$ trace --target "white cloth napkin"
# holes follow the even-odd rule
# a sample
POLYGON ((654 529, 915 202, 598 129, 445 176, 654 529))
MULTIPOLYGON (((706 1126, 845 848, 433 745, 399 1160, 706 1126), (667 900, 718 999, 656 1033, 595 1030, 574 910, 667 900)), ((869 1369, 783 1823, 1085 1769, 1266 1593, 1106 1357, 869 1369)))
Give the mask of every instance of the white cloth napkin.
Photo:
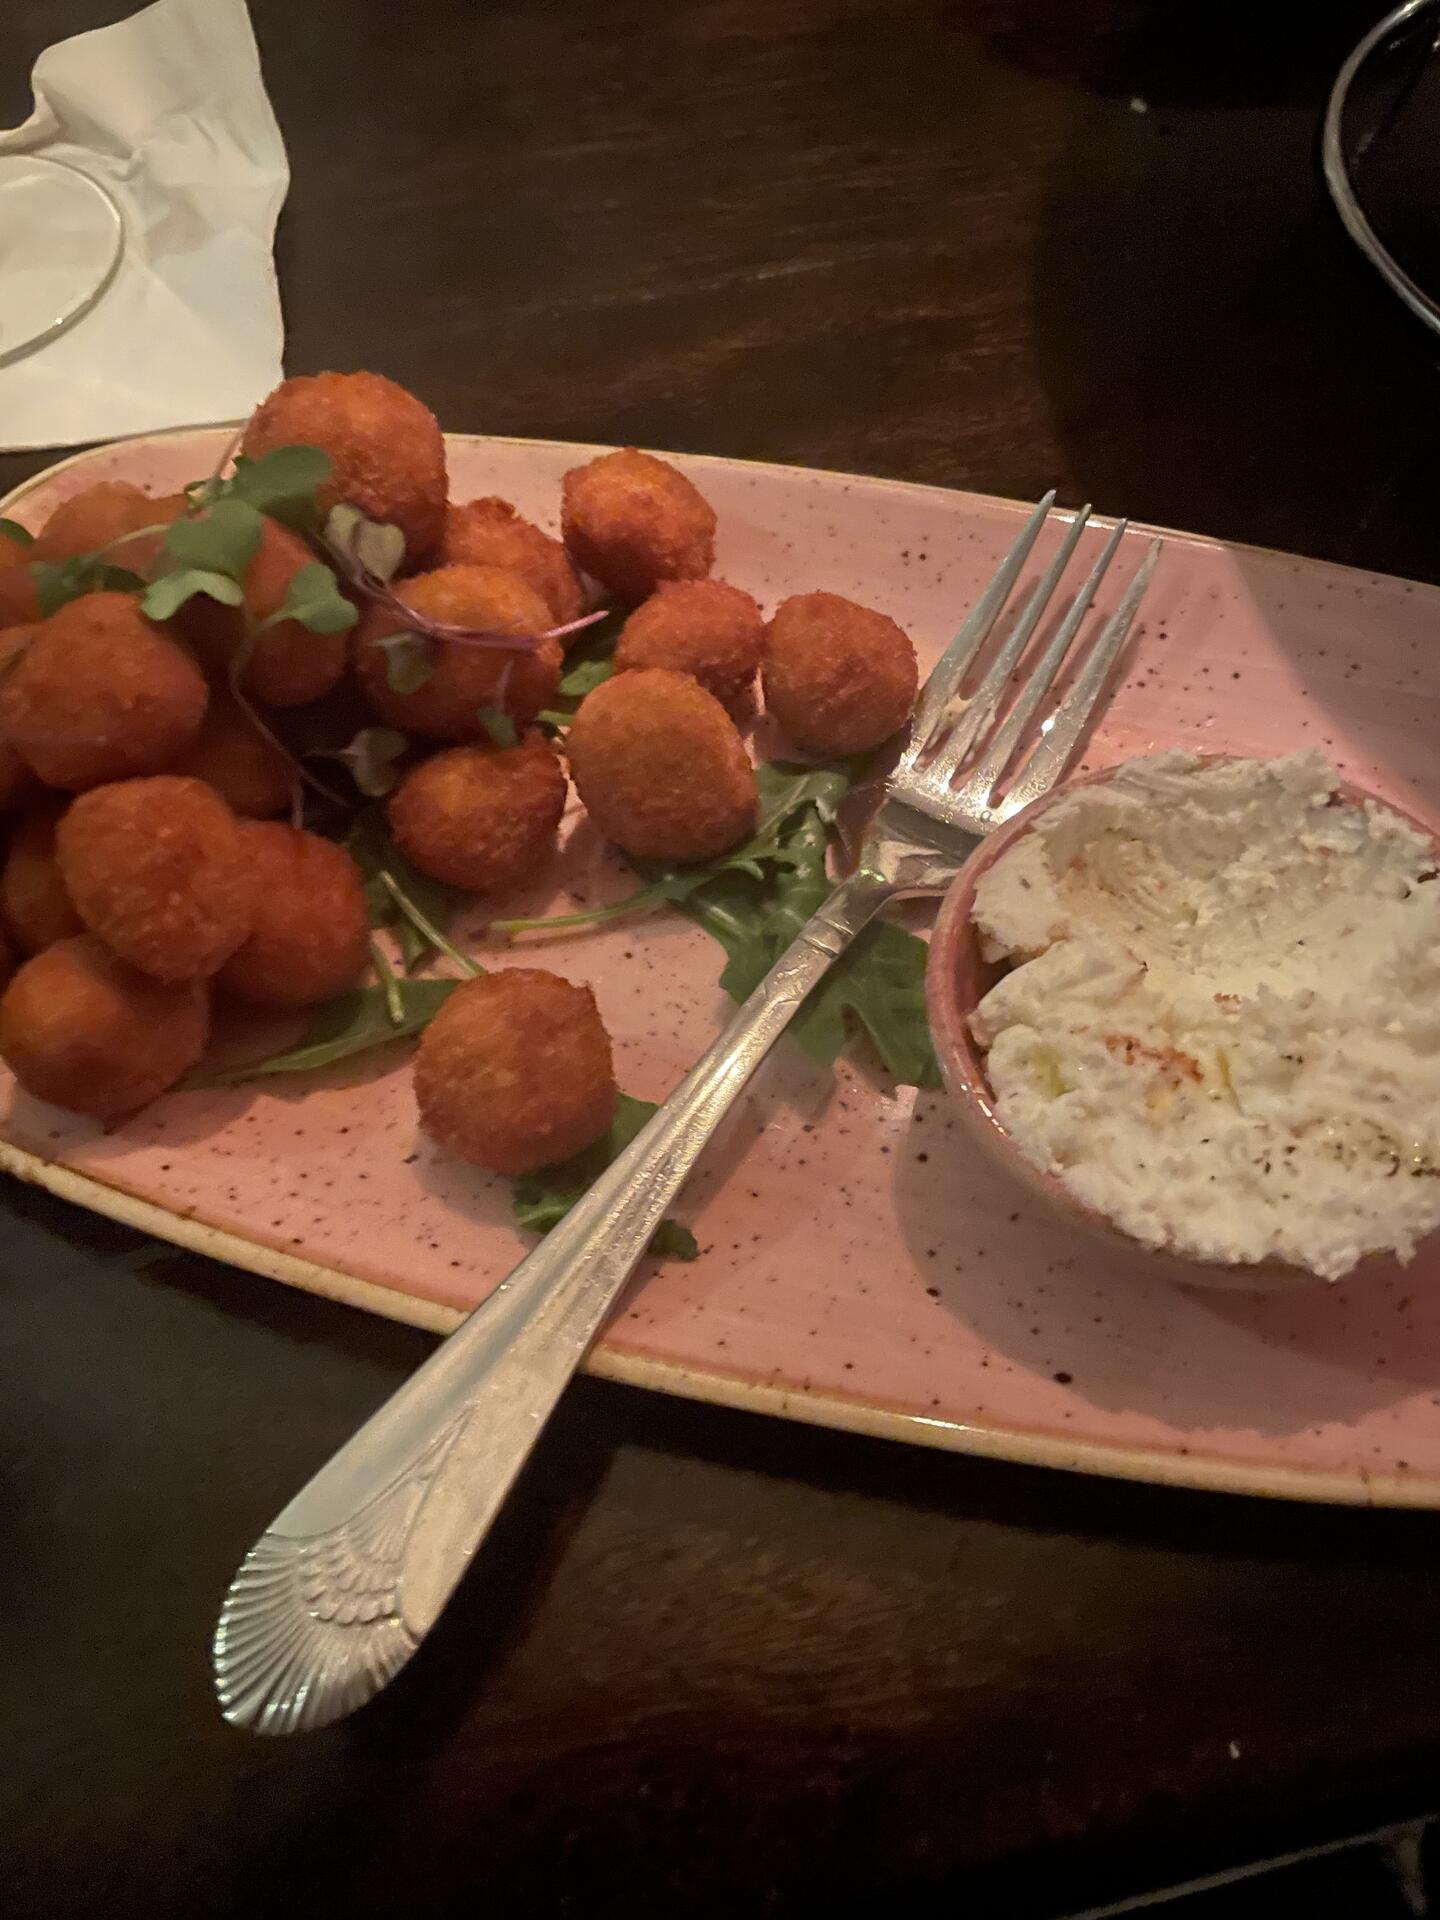
POLYGON ((242 416, 280 380, 283 327, 272 253, 274 226, 290 180, 285 150, 264 86, 245 0, 159 0, 126 21, 58 43, 41 54, 31 76, 36 107, 23 126, 0 133, 0 167, 7 154, 41 154, 75 167, 106 187, 119 208, 125 225, 124 252, 116 275, 95 306, 65 332, 0 369, 0 447, 11 450, 60 446, 242 416))

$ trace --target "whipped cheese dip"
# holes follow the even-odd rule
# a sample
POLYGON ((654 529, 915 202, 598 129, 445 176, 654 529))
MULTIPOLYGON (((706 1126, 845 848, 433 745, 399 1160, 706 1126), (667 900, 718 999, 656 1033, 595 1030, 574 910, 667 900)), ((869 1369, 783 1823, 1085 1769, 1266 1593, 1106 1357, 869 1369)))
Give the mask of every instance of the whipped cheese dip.
POLYGON ((978 881, 972 914, 987 958, 1012 964, 971 1015, 1000 1118, 1022 1152, 1083 1202, 1143 1244, 1209 1263, 1285 1262, 1334 1281, 1370 1251, 1392 1250, 1405 1260, 1440 1221, 1440 890, 1434 845, 1382 806, 1336 803, 1337 777, 1319 755, 1204 763, 1185 753, 1128 762, 1103 782, 1077 788, 1047 809, 978 881))

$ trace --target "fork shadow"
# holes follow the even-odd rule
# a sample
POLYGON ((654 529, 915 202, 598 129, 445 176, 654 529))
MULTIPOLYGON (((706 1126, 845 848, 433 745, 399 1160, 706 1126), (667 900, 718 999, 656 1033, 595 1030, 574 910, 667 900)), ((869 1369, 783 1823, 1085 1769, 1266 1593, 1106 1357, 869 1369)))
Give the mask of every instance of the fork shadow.
POLYGON ((959 1129, 940 1096, 921 1096, 903 1155, 896 1153, 894 1192, 898 1219, 916 1265, 916 1286, 929 1285, 939 1304, 1013 1369, 1046 1380, 1062 1379, 1080 1399, 1107 1411, 1140 1413, 1180 1428, 1250 1430, 1273 1438, 1336 1422, 1346 1423, 1429 1390, 1440 1406, 1440 1253, 1422 1253, 1408 1269, 1382 1262, 1339 1284, 1264 1295, 1176 1285, 1158 1276, 1142 1251, 1127 1254, 1058 1219, 1046 1220, 1012 1177, 992 1164, 966 1163, 959 1129), (938 1263, 927 1256, 938 1244, 955 1257, 938 1263))

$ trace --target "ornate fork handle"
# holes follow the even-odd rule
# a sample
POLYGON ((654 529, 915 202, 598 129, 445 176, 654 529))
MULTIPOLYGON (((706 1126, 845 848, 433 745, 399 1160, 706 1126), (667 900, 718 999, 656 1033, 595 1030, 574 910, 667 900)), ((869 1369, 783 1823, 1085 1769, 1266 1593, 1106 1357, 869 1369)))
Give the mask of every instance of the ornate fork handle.
POLYGON ((664 1106, 555 1229, 285 1508, 244 1561, 225 1599, 214 1644, 218 1693, 227 1719, 261 1732, 282 1733, 323 1725, 364 1703, 408 1660, 438 1615, 490 1526, 547 1418, 704 1146, 810 990, 898 888, 878 871, 863 867, 846 879, 804 928, 664 1106))

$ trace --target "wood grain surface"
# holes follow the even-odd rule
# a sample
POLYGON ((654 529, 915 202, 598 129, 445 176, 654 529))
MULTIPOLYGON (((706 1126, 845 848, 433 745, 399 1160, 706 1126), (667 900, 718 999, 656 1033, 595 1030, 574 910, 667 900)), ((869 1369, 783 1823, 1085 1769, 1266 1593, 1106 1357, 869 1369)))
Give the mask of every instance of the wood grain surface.
MULTIPOLYGON (((10 1183, 0 1218, 0 1907, 11 1916, 249 1915, 257 1911, 749 1915, 889 1913, 927 1895, 977 1915, 1048 1915, 1428 1808, 1440 1749, 1434 1520, 1161 1492, 948 1458, 580 1383, 568 1398, 470 1582, 404 1683, 357 1721, 295 1744, 264 1744, 224 1728, 212 1704, 206 1644, 223 1586, 259 1527, 427 1351, 426 1339, 178 1254, 10 1183)), ((252 0, 266 72, 295 173, 278 245, 292 371, 373 364, 417 389, 451 428, 641 443, 885 473, 1031 497, 1051 482, 1108 510, 1436 579, 1435 355, 1342 237, 1317 184, 1317 115, 1331 75, 1377 5, 1271 9, 1024 0, 630 0, 625 4, 252 0)), ((98 0, 8 0, 0 24, 0 117, 22 117, 29 60, 46 42, 126 11, 98 0)), ((3 486, 44 461, 0 458, 3 486)))

